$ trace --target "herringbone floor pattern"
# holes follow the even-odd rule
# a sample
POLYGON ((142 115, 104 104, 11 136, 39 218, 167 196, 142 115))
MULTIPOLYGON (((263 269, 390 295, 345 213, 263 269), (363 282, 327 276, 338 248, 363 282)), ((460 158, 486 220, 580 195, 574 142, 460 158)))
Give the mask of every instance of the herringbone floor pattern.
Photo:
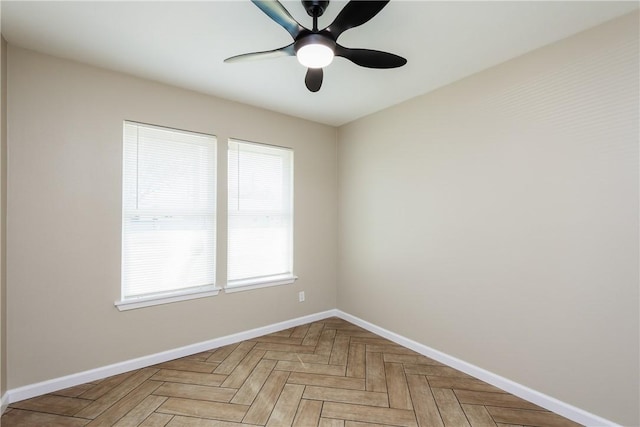
POLYGON ((337 426, 346 427, 383 426, 498 426, 573 426, 577 424, 447 366, 407 349, 338 318, 331 318, 265 336, 134 371, 12 404, 1 418, 2 426, 191 426, 206 427, 271 426, 337 426))

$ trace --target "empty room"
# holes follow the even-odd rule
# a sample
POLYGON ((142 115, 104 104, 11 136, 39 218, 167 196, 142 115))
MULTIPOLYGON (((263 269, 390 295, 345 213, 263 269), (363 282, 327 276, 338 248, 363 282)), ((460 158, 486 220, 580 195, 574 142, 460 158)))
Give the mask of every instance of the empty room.
POLYGON ((325 427, 436 426, 640 426, 640 4, 636 1, 259 1, 0 1, 0 389, 2 426, 320 426, 325 427))

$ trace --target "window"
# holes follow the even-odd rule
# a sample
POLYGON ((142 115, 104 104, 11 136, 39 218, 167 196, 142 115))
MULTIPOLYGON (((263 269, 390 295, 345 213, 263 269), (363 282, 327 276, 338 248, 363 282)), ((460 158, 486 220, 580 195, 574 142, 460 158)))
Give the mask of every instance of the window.
POLYGON ((125 122, 123 144, 122 272, 122 301, 115 303, 120 310, 210 295, 218 292, 215 283, 216 211, 216 140, 213 136, 129 122, 125 122))
POLYGON ((228 155, 228 280, 227 291, 290 283, 295 280, 292 267, 293 263, 293 152, 289 149, 234 140, 230 140, 228 155))

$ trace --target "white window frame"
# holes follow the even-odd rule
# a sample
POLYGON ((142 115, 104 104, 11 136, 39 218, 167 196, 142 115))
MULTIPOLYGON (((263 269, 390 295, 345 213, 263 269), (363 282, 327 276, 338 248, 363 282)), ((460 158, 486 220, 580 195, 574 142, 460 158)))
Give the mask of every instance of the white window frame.
MULTIPOLYGON (((267 287, 291 284, 298 278, 293 272, 294 266, 294 207, 294 154, 292 149, 284 147, 231 138, 228 141, 228 171, 227 175, 228 195, 228 210, 227 215, 228 219, 227 236, 227 282, 225 286, 225 293, 231 293, 267 287), (234 279, 229 279, 230 264, 232 260, 232 244, 231 229, 234 216, 243 216, 237 209, 232 209, 233 199, 238 204, 238 198, 234 199, 234 195, 231 186, 232 179, 231 154, 234 149, 240 150, 240 146, 245 152, 255 149, 256 153, 265 152, 274 155, 279 152, 283 159, 287 157, 291 162, 284 168, 288 176, 285 184, 289 191, 284 200, 282 210, 273 212, 274 215, 289 216, 288 271, 282 271, 272 274, 234 279)), ((269 215, 267 212, 252 214, 257 217, 269 215)), ((235 161, 239 161, 239 155, 235 161)), ((249 210, 248 216, 252 215, 249 210)))
MULTIPOLYGON (((121 300, 115 302, 116 307, 121 311, 156 305, 217 295, 221 289, 215 285, 216 270, 215 266, 217 246, 216 237, 217 231, 216 210, 217 178, 216 174, 217 144, 217 138, 212 135, 128 121, 124 121, 123 126, 123 195, 122 218, 122 267, 121 300), (210 218, 204 221, 212 221, 212 227, 207 230, 213 230, 212 242, 207 246, 214 252, 211 259, 213 274, 207 273, 213 282, 189 287, 181 287, 138 295, 126 295, 124 271, 125 259, 125 225, 139 215, 170 218, 171 222, 174 215, 185 217, 196 215, 200 218, 210 218), (191 143, 205 148, 207 154, 206 161, 212 166, 210 187, 208 185, 208 208, 184 209, 181 203, 180 207, 149 209, 138 209, 137 203, 133 209, 125 197, 139 197, 136 178, 136 190, 126 188, 127 182, 131 183, 131 177, 127 180, 126 175, 131 167, 127 170, 126 161, 139 161, 138 153, 131 155, 131 151, 138 142, 133 142, 131 135, 132 129, 160 130, 176 136, 177 141, 182 134, 186 138, 191 138, 189 142, 181 141, 181 143, 191 143)), ((135 166, 136 174, 139 169, 135 166)))

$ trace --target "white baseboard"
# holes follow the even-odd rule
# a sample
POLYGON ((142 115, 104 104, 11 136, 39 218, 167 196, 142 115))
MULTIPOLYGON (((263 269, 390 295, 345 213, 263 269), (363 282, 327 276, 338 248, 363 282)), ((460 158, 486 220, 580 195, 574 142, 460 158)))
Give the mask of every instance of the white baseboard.
POLYGON ((4 413, 9 403, 8 400, 8 393, 5 393, 0 399, 0 416, 4 413))
POLYGON ((432 348, 385 329, 342 311, 336 309, 334 315, 403 346, 463 372, 501 389, 560 415, 573 421, 587 426, 598 427, 621 427, 617 424, 557 399, 534 390, 496 374, 432 348))
POLYGON ((2 399, 2 408, 9 404, 100 379, 164 362, 242 341, 247 340, 271 333, 338 315, 336 309, 327 311, 313 314, 218 338, 130 360, 53 379, 9 390, 2 399))
POLYGON ((488 371, 469 363, 395 333, 339 310, 334 309, 262 327, 138 358, 54 379, 9 390, 1 397, 1 409, 3 413, 8 404, 111 376, 227 345, 334 316, 343 319, 410 349, 461 371, 576 422, 587 426, 600 427, 621 427, 610 421, 488 371))

